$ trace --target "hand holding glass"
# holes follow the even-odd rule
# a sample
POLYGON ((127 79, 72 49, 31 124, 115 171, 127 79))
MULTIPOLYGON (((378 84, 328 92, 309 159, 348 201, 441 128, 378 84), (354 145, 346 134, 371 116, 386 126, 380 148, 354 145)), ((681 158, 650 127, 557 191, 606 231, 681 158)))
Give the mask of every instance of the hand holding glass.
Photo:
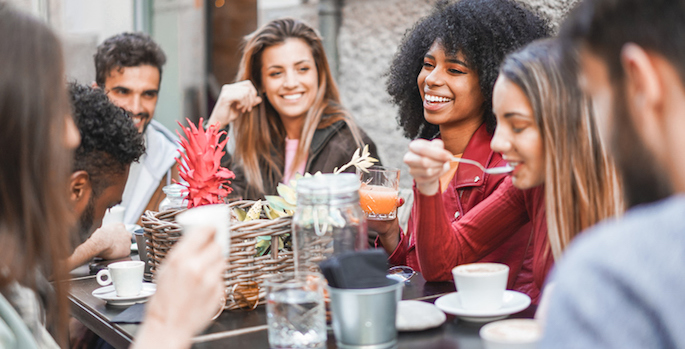
POLYGON ((357 171, 360 179, 361 185, 359 192, 360 198, 360 205, 365 212, 368 220, 392 220, 396 218, 400 169, 380 166, 373 166, 368 168, 368 172, 357 171))

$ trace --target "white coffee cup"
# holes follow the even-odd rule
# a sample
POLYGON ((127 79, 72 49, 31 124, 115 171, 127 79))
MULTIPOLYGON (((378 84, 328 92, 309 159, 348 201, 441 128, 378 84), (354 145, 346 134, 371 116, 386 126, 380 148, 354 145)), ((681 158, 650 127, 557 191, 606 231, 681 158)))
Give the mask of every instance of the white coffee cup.
POLYGON ((542 328, 537 320, 531 319, 508 319, 490 323, 482 327, 480 331, 480 336, 483 340, 486 349, 535 349, 542 336, 542 328))
POLYGON ((113 283, 117 297, 129 297, 136 296, 141 293, 143 278, 143 274, 145 263, 141 261, 125 261, 109 264, 107 269, 100 270, 97 274, 96 278, 98 283, 103 286, 113 283), (102 279, 107 276, 106 280, 102 279))
POLYGON ((125 211, 125 207, 120 205, 115 205, 106 211, 102 221, 102 225, 114 223, 123 223, 125 211))
POLYGON ((461 303, 462 308, 468 310, 484 310, 482 311, 496 310, 502 307, 503 303, 504 292, 507 284, 509 269, 508 265, 497 263, 475 263, 471 264, 466 264, 455 267, 452 271, 456 287, 461 303))
POLYGON ((188 210, 180 214, 176 217, 176 221, 181 227, 185 236, 191 236, 196 232, 198 228, 207 227, 211 227, 216 230, 215 239, 217 243, 221 246, 222 252, 225 257, 229 257, 230 247, 230 209, 228 205, 224 204, 214 204, 196 207, 188 210))

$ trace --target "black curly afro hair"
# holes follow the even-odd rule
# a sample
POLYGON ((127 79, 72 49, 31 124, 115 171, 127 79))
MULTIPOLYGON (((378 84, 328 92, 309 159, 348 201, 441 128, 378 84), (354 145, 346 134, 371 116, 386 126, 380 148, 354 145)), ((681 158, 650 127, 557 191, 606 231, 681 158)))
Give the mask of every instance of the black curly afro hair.
POLYGON ((456 55, 459 51, 464 55, 467 64, 475 70, 479 77, 480 88, 485 100, 484 104, 484 118, 490 132, 494 132, 496 122, 492 110, 492 91, 498 75, 499 66, 507 54, 535 40, 549 35, 549 24, 525 7, 511 0, 463 0, 453 3, 442 1, 438 2, 432 13, 418 22, 407 32, 395 56, 388 74, 387 90, 392 100, 399 108, 397 120, 407 138, 434 138, 439 132, 438 126, 427 122, 424 117, 422 101, 416 79, 422 68, 424 56, 436 40, 440 42, 447 55, 456 55))
POLYGON ((89 174, 94 192, 98 193, 109 186, 108 176, 112 174, 122 174, 133 161, 137 161, 145 152, 143 135, 139 133, 133 122, 125 110, 113 104, 101 89, 95 89, 82 85, 70 83, 68 87, 73 110, 74 119, 81 137, 81 142, 74 154, 73 172, 83 170, 89 174))
POLYGON ((109 38, 98 46, 94 59, 96 70, 96 83, 102 88, 104 88, 106 78, 113 69, 120 69, 126 67, 134 67, 142 65, 151 65, 159 70, 161 84, 162 68, 166 61, 166 55, 158 44, 152 40, 150 36, 144 33, 136 32, 134 33, 123 33, 109 38))

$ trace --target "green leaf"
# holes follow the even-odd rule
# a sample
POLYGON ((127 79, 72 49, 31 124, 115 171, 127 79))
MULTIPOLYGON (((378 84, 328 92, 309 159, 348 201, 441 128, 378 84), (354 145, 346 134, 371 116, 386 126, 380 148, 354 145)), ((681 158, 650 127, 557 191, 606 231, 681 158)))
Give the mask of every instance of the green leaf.
POLYGON ((269 248, 271 244, 270 240, 261 240, 256 243, 255 247, 256 251, 255 255, 258 256, 262 256, 266 254, 269 250, 269 248))
POLYGON ((279 213, 286 213, 287 210, 294 210, 296 206, 289 203, 285 201, 286 200, 279 196, 265 196, 266 199, 270 207, 274 209, 275 210, 279 211, 279 213))
POLYGON ((277 191, 280 196, 288 203, 292 205, 295 205, 297 201, 297 194, 295 190, 295 189, 289 187, 281 183, 277 186, 277 191))
POLYGON ((235 207, 233 209, 236 216, 239 221, 244 221, 247 215, 247 212, 241 208, 235 207))
POLYGON ((273 220, 274 219, 280 218, 283 215, 285 215, 285 212, 282 213, 282 215, 281 214, 280 212, 272 208, 268 205, 267 204, 264 208, 266 215, 268 218, 273 220))

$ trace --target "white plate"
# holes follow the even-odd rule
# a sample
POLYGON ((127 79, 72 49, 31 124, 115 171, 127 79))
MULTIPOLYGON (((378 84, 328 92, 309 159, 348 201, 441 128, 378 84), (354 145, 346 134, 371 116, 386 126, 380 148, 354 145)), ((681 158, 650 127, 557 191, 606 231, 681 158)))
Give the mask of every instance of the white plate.
POLYGON ((404 301, 400 301, 397 308, 396 327, 398 331, 420 331, 440 326, 445 322, 446 318, 445 314, 441 311, 433 304, 421 301, 409 300, 404 301))
POLYGON ((140 294, 136 296, 122 297, 117 296, 114 286, 110 285, 98 288, 92 292, 93 296, 100 299, 105 300, 108 304, 116 306, 125 306, 137 303, 142 303, 146 302, 148 298, 154 294, 156 290, 156 284, 144 282, 142 289, 140 294))
POLYGON ((510 315, 521 311, 527 308, 532 301, 528 295, 515 291, 505 289, 503 306, 499 309, 495 310, 469 310, 462 308, 460 299, 457 291, 441 297, 435 301, 435 305, 441 310, 446 313, 455 315, 463 320, 471 322, 488 322, 504 318, 510 315))

